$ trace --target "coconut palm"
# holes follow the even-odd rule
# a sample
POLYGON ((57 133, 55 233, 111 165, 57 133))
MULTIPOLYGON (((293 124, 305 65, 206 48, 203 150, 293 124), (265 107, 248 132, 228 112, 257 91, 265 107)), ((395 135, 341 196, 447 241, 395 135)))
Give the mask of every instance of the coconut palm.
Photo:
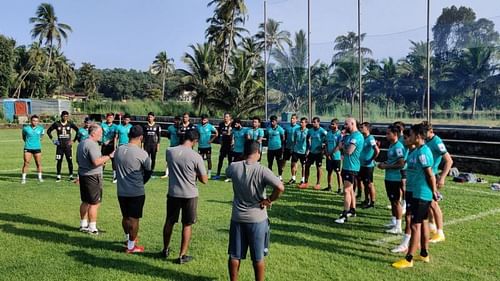
POLYGON ((389 117, 389 106, 391 102, 393 102, 396 97, 397 93, 398 82, 397 65, 391 56, 387 59, 383 59, 381 63, 373 64, 368 67, 369 70, 367 74, 367 86, 366 92, 373 92, 385 96, 385 113, 386 117, 389 117))
POLYGON ((63 39, 67 40, 68 32, 73 31, 69 25, 59 22, 52 5, 47 3, 42 3, 37 9, 36 13, 36 17, 30 17, 29 22, 34 24, 31 34, 33 39, 38 38, 39 44, 41 45, 45 39, 45 44, 49 49, 49 56, 46 68, 48 72, 50 66, 53 49, 54 45, 54 41, 57 42, 57 48, 60 49, 62 40, 63 39))
POLYGON ((161 90, 162 96, 162 101, 164 100, 165 94, 165 85, 167 74, 170 74, 174 72, 175 68, 174 63, 173 65, 174 60, 172 58, 168 58, 166 51, 161 51, 155 58, 152 65, 151 64, 150 72, 155 75, 161 75, 162 81, 162 92, 161 90))
POLYGON ((78 85, 89 98, 90 99, 95 99, 97 94, 97 89, 98 79, 95 67, 93 64, 89 63, 83 62, 80 68, 77 73, 77 76, 79 81, 78 85))
MULTIPOLYGON (((336 37, 335 41, 334 50, 337 51, 333 58, 333 62, 343 58, 348 57, 358 57, 358 35, 354 32, 348 32, 347 35, 341 35, 336 37)), ((361 47, 361 56, 372 55, 372 50, 365 47, 361 47)), ((361 33, 361 42, 365 39, 366 33, 361 33)))
POLYGON ((265 25, 262 22, 259 26, 259 32, 255 36, 261 46, 262 50, 265 46, 267 47, 268 55, 267 61, 269 61, 273 47, 274 47, 281 51, 284 51, 285 44, 289 47, 292 43, 290 39, 290 32, 284 30, 280 30, 280 24, 283 23, 270 18, 265 25))

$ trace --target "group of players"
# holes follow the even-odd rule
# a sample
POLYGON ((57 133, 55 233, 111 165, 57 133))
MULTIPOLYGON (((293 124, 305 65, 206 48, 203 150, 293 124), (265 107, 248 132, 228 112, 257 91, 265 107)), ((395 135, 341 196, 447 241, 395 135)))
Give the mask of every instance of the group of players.
MULTIPOLYGON (((442 198, 438 190, 444 186, 444 180, 453 162, 441 139, 435 135, 430 124, 425 122, 405 129, 403 122, 396 122, 387 128, 386 137, 389 144, 386 161, 382 163, 374 162, 380 151, 378 143, 370 133, 371 127, 368 121, 358 125, 354 118, 347 118, 342 130, 337 119, 331 120, 328 130, 322 128, 318 117, 313 118, 311 127, 307 118, 298 119, 297 115, 292 115, 290 122, 281 127, 276 116, 270 116, 269 126, 263 130, 259 116, 252 119, 250 128, 244 127, 239 119, 233 120, 227 112, 217 129, 210 124, 207 116, 202 116, 199 125, 192 124, 186 112, 181 118, 176 116, 174 124, 166 129, 171 148, 183 143, 186 132, 195 131, 199 134, 198 152, 207 163, 208 178, 220 179, 223 162, 227 158, 229 163, 244 160, 245 145, 249 140, 259 144, 260 156, 263 151, 263 142, 267 140, 267 153, 268 167, 271 171, 276 159, 279 180, 283 181, 283 171, 287 161, 291 160, 291 178, 287 185, 298 184, 298 188, 304 189, 309 187, 310 168, 314 165, 317 172, 315 190, 331 191, 334 171, 337 178, 337 192, 344 195, 344 209, 335 223, 345 224, 349 217, 356 217, 356 199, 363 190, 366 195, 361 207, 368 209, 375 206, 375 187, 373 183, 373 171, 375 166, 385 171, 385 186, 391 205, 391 222, 387 225, 389 233, 401 235, 403 215, 406 222, 402 243, 391 251, 408 253, 405 258, 392 265, 397 268, 413 267, 413 256, 418 246, 422 252, 415 258, 429 263, 428 247, 430 242, 440 242, 445 240, 443 229, 443 216, 438 203, 442 198), (217 137, 220 141, 220 150, 216 174, 212 176, 211 145, 217 137), (322 189, 321 184, 323 158, 326 158, 327 187, 322 189), (301 181, 296 181, 299 162, 301 167, 301 181), (444 165, 442 172, 438 174, 438 168, 443 159, 444 165), (429 230, 434 235, 429 238, 429 230), (432 222, 428 225, 428 216, 432 222)), ((55 122, 47 132, 50 139, 52 130, 57 130, 57 138, 53 141, 56 146, 57 181, 61 181, 61 167, 63 156, 67 159, 70 179, 74 178, 71 157, 71 146, 74 141, 82 141, 89 137, 88 131, 91 121, 86 118, 84 127, 79 129, 70 121, 68 112, 62 112, 60 121, 55 122), (71 129, 77 132, 75 138, 71 140, 71 129)), ((39 180, 43 181, 42 177, 40 140, 44 133, 37 116, 32 116, 30 125, 24 127, 22 135, 25 142, 22 183, 26 183, 26 175, 31 157, 35 158, 39 180)), ((109 113, 102 125, 101 152, 103 156, 112 154, 116 147, 129 143, 130 116, 124 115, 121 124, 115 125, 113 114, 109 113)), ((150 111, 141 144, 151 160, 151 172, 153 169, 161 138, 161 127, 155 123, 155 115, 150 111)), ((113 168, 113 181, 116 182, 116 173, 113 168)), ((167 167, 164 178, 169 176, 167 167)))

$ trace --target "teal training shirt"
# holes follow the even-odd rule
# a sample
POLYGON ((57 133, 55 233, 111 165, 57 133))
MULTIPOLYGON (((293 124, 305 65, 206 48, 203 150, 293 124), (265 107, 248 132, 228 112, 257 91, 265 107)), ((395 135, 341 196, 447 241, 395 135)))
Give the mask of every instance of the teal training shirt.
POLYGON ((403 170, 406 170, 407 168, 406 160, 409 152, 409 150, 404 140, 404 136, 402 134, 398 139, 398 140, 403 146, 404 151, 405 167, 404 165, 403 170))
POLYGON ((271 150, 276 150, 281 149, 282 145, 282 140, 284 136, 285 132, 283 128, 277 124, 276 128, 269 127, 267 128, 268 142, 268 149, 271 150))
POLYGON ((433 156, 431 151, 427 145, 423 145, 419 148, 417 148, 410 152, 407 161, 408 165, 407 170, 407 191, 412 192, 413 198, 419 199, 427 201, 431 201, 433 197, 431 188, 427 182, 425 173, 424 168, 432 167, 434 162, 433 161, 433 156))
POLYGON ((351 171, 355 172, 359 172, 360 168, 360 155, 363 148, 364 142, 364 138, 360 131, 356 131, 344 137, 344 151, 348 149, 354 145, 355 147, 354 152, 349 155, 346 153, 344 153, 343 166, 343 170, 351 171))
POLYGON ((167 130, 169 135, 170 143, 170 147, 174 147, 178 145, 179 145, 179 140, 177 130, 178 129, 174 126, 176 125, 170 125, 167 130))
POLYGON ((116 135, 117 129, 118 126, 116 124, 112 123, 110 125, 105 122, 104 121, 101 125, 103 131, 102 138, 102 143, 104 144, 109 141, 110 143, 113 142, 116 135))
POLYGON ((368 135, 368 136, 364 138, 363 148, 360 155, 360 162, 362 167, 374 167, 374 162, 371 157, 373 157, 375 152, 376 142, 375 138, 371 135, 368 135))
POLYGON ((303 130, 299 129, 295 130, 294 137, 295 142, 293 150, 293 152, 300 154, 305 154, 307 149, 307 141, 308 129, 306 128, 303 130))
POLYGON ((328 130, 326 138, 327 146, 327 153, 331 156, 333 160, 341 160, 341 155, 340 150, 338 150, 334 153, 333 154, 333 150, 337 147, 340 142, 342 137, 341 134, 340 130, 332 131, 333 130, 328 130))
MULTIPOLYGON (((246 132, 249 137, 250 135, 250 139, 256 141, 260 138, 263 138, 264 136, 264 130, 261 128, 254 129, 252 128, 248 128, 246 132)), ((262 151, 262 143, 260 143, 260 151, 262 151)))
POLYGON ((234 128, 232 131, 233 142, 234 142, 232 151, 238 153, 243 153, 246 139, 246 136, 248 128, 242 127, 239 129, 234 128))
POLYGON ((310 153, 317 154, 323 153, 322 152, 323 145, 326 141, 326 137, 327 133, 326 130, 321 127, 317 128, 318 129, 313 128, 308 130, 308 137, 310 138, 311 142, 310 153))
MULTIPOLYGON (((393 165, 397 163, 400 159, 404 160, 405 156, 404 147, 398 140, 396 143, 390 145, 387 152, 387 159, 386 163, 390 165, 393 165)), ((385 180, 392 181, 401 181, 401 174, 400 169, 386 169, 385 172, 385 180)))
POLYGON ((123 144, 128 144, 129 140, 128 133, 129 135, 130 130, 132 127, 132 125, 130 123, 126 125, 121 124, 117 126, 118 142, 118 146, 125 145, 123 144))
POLYGON ((434 174, 438 174, 438 169, 442 159, 442 156, 447 153, 447 150, 445 145, 440 137, 436 135, 435 134, 432 138, 426 141, 426 144, 431 151, 431 152, 433 156, 434 163, 432 169, 434 174))
POLYGON ((83 127, 79 128, 77 135, 77 138, 79 142, 82 142, 88 138, 89 138, 89 134, 88 129, 84 128, 86 127, 83 127))
POLYGON ((209 123, 204 124, 206 125, 199 124, 197 125, 197 129, 199 133, 199 142, 198 147, 201 148, 209 148, 212 146, 209 142, 212 136, 212 134, 215 134, 216 130, 214 126, 209 123))
POLYGON ((45 133, 45 130, 43 126, 39 125, 33 127, 30 125, 25 125, 23 128, 22 132, 22 136, 25 143, 24 145, 24 149, 33 150, 37 150, 41 149, 41 139, 45 133))
POLYGON ((293 150, 294 142, 294 134, 295 130, 300 129, 300 125, 296 123, 295 125, 289 124, 285 127, 286 141, 286 148, 292 150, 293 150))

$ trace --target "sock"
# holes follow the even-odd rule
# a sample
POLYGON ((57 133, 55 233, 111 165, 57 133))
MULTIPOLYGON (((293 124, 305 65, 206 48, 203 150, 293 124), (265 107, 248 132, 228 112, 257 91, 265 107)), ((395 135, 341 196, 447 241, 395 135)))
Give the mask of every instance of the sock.
POLYGON ((88 225, 89 231, 95 231, 97 230, 96 226, 96 222, 90 222, 88 225))
POLYGON ((42 179, 42 172, 39 172, 38 175, 38 179, 42 179))
POLYGON ((406 245, 407 246, 408 246, 411 238, 411 234, 405 234, 403 238, 403 240, 402 244, 406 245))
POLYGON ((26 173, 22 173, 22 179, 25 180, 26 180, 26 176, 27 174, 26 173))
POLYGON ((80 222, 80 227, 83 228, 88 227, 88 223, 87 219, 81 219, 80 222))
POLYGON ((391 218, 391 224, 396 225, 396 218, 397 217, 393 216, 391 218))
POLYGON ((57 175, 57 179, 61 179, 61 175, 57 175))
POLYGON ((400 230, 401 230, 401 228, 402 220, 400 219, 396 219, 396 228, 400 230))
POLYGON ((429 229, 432 231, 436 232, 437 230, 437 228, 435 224, 433 223, 429 223, 429 229))
POLYGON ((437 229, 437 231, 438 235, 443 236, 444 236, 444 231, 441 229, 437 229))
POLYGON ((301 182, 305 182, 305 177, 302 177, 301 180, 301 182))
POLYGON ((407 254, 405 258, 408 262, 411 262, 413 258, 413 255, 409 254, 407 254))
POLYGON ((292 180, 296 180, 296 176, 294 176, 296 175, 292 176, 292 180))
POLYGON ((279 179, 282 180, 282 176, 280 175, 279 174, 279 179))
POLYGON ((130 251, 131 250, 135 247, 135 241, 128 240, 127 247, 130 251))
POLYGON ((117 171, 113 170, 113 178, 116 178, 116 172, 117 171))
POLYGON ((422 257, 427 257, 428 255, 428 253, 426 249, 421 249, 420 254, 422 257))
POLYGON ((406 208, 406 201, 404 200, 402 200, 401 204, 402 208, 406 208))
POLYGON ((129 234, 125 234, 125 238, 128 242, 130 235, 129 234))

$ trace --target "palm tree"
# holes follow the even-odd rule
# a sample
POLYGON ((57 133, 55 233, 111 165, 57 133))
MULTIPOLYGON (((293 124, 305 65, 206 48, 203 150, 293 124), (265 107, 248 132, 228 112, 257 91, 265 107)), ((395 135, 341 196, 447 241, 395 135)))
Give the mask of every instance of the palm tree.
POLYGON ((268 53, 267 63, 269 60, 274 46, 280 51, 284 51, 284 44, 291 45, 292 43, 290 39, 290 32, 284 30, 280 30, 280 24, 283 23, 270 18, 265 25, 262 22, 259 26, 260 30, 255 36, 261 46, 262 50, 266 45, 268 53), (266 28, 266 30, 263 29, 266 28))
MULTIPOLYGON (((341 35, 336 37, 335 41, 334 50, 338 52, 332 57, 334 62, 340 59, 347 57, 358 57, 358 35, 354 32, 348 32, 347 35, 341 35)), ((365 47, 361 47, 361 56, 372 55, 372 50, 365 47)), ((366 33, 361 33, 361 42, 365 39, 366 33)))
MULTIPOLYGON (((15 80, 17 85, 13 95, 19 98, 21 95, 22 89, 28 90, 28 85, 36 85, 41 83, 39 82, 34 82, 42 79, 41 74, 41 70, 44 64, 46 64, 47 56, 46 49, 41 48, 39 43, 35 42, 30 47, 27 51, 24 46, 16 47, 17 59, 15 68, 18 75, 15 80)), ((36 90, 32 88, 32 93, 36 90)))
POLYGON ((34 39, 38 37, 39 42, 40 46, 45 39, 45 44, 49 49, 49 56, 46 68, 48 73, 52 55, 54 42, 55 40, 57 43, 57 48, 60 49, 62 39, 67 40, 68 32, 73 31, 69 25, 59 22, 52 5, 47 3, 42 3, 37 9, 36 13, 36 17, 32 17, 28 20, 35 25, 31 31, 32 37, 34 39))
POLYGON ((389 106, 391 102, 395 99, 397 92, 398 83, 397 66, 394 62, 393 58, 389 57, 388 59, 384 59, 380 64, 373 64, 369 66, 369 70, 367 74, 367 92, 374 92, 385 96, 386 101, 385 112, 386 117, 389 117, 389 106))
POLYGON ((338 96, 344 97, 346 101, 350 99, 350 114, 353 115, 354 106, 356 94, 358 92, 359 84, 359 75, 358 71, 359 71, 357 62, 355 63, 348 60, 341 60, 335 63, 333 74, 333 92, 338 96))
POLYGON ((83 62, 82 65, 78 71, 77 74, 79 82, 79 85, 82 89, 87 95, 89 99, 96 99, 97 93, 97 88, 98 80, 96 70, 94 65, 90 63, 83 62))
POLYGON ((174 73, 172 72, 176 69, 173 63, 175 61, 171 58, 168 58, 166 51, 161 51, 155 58, 152 65, 151 64, 150 72, 155 75, 161 75, 162 79, 162 96, 161 100, 163 101, 165 96, 165 86, 166 78, 167 74, 174 73))
POLYGON ((76 78, 74 70, 74 64, 67 59, 62 52, 55 50, 53 57, 53 61, 51 69, 51 73, 56 83, 56 88, 60 87, 68 89, 72 86, 76 78))
POLYGON ((192 45, 190 47, 193 52, 193 54, 186 53, 183 59, 189 70, 180 69, 176 71, 181 77, 181 87, 190 89, 196 92, 194 99, 194 105, 198 107, 198 115, 201 115, 203 106, 207 106, 206 101, 215 95, 218 89, 216 84, 221 80, 222 76, 216 67, 217 63, 217 55, 212 45, 208 43, 192 45))

